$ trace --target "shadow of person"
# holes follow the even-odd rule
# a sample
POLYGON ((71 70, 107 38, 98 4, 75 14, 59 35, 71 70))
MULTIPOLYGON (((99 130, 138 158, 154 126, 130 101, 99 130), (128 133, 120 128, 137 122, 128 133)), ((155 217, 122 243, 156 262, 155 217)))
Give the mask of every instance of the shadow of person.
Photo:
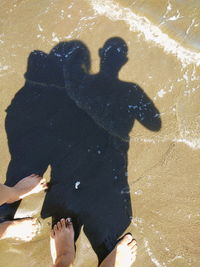
POLYGON ((128 49, 126 43, 119 36, 108 40, 99 51, 100 59, 100 73, 91 76, 85 69, 84 64, 85 57, 83 47, 76 47, 65 59, 63 71, 64 72, 66 92, 81 110, 88 114, 95 124, 95 128, 91 128, 91 124, 84 123, 84 128, 92 129, 88 134, 83 143, 79 145, 78 150, 74 149, 70 155, 70 159, 66 157, 66 162, 62 161, 60 165, 57 162, 52 169, 53 177, 59 177, 59 181, 53 186, 47 195, 43 207, 46 212, 42 212, 43 217, 52 215, 58 220, 62 214, 70 215, 73 219, 77 217, 79 226, 83 225, 83 229, 98 257, 100 262, 113 248, 117 239, 125 230, 130 225, 132 213, 129 188, 127 177, 127 154, 129 146, 129 133, 133 126, 135 120, 137 120, 144 126, 150 130, 157 131, 161 129, 161 123, 159 112, 150 99, 138 85, 131 83, 120 81, 118 78, 118 74, 121 68, 128 60, 127 55, 128 49), (57 213, 52 214, 52 206, 57 213))
MULTIPOLYGON (((71 49, 82 43, 78 41, 73 41, 69 42, 62 42, 52 49, 49 54, 39 51, 35 51, 31 52, 28 58, 27 70, 25 74, 25 84, 16 94, 7 110, 7 114, 5 124, 11 160, 8 167, 5 185, 12 186, 25 176, 35 173, 42 175, 51 164, 55 157, 61 160, 62 156, 61 150, 65 154, 68 147, 79 141, 80 135, 78 133, 79 127, 77 123, 78 120, 84 121, 88 116, 78 109, 71 99, 66 94, 64 89, 63 68, 62 64, 64 58, 71 49), (70 126, 73 130, 70 131, 70 126)), ((0 217, 2 221, 6 219, 13 219, 15 213, 21 201, 15 203, 3 205, 0 209, 0 217)), ((90 68, 90 62, 85 60, 85 69, 90 68)), ((89 60, 89 52, 86 46, 85 54, 88 54, 88 60, 89 60)))
MULTIPOLYGON (((136 119, 142 123, 148 129, 157 131, 162 127, 158 111, 150 100, 140 87, 135 84, 120 81, 117 77, 119 70, 127 60, 127 46, 121 38, 110 38, 100 51, 101 63, 100 72, 95 75, 89 75, 90 61, 89 52, 86 46, 80 41, 63 42, 54 47, 48 55, 38 50, 33 52, 29 55, 27 71, 25 75, 26 81, 24 86, 15 96, 7 110, 6 129, 11 157, 7 173, 6 184, 12 186, 20 179, 32 173, 43 174, 49 165, 51 166, 51 178, 50 187, 46 195, 41 214, 42 218, 52 216, 55 222, 62 217, 71 217, 75 226, 76 240, 82 226, 100 261, 112 250, 118 237, 122 234, 131 222, 132 213, 129 189, 127 178, 127 153, 129 145, 129 133, 136 119)), ((4 205, 0 210, 1 218, 12 219, 20 202, 9 205, 4 205)))

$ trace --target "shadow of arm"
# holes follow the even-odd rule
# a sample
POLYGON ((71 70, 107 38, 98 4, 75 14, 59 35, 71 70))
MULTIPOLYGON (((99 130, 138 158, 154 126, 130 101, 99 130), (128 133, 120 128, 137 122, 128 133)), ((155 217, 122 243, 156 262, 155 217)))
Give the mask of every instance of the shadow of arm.
POLYGON ((129 111, 135 119, 139 121, 144 127, 152 131, 159 131, 161 128, 161 122, 160 113, 158 109, 156 107, 153 102, 138 85, 133 85, 134 89, 132 90, 131 91, 131 95, 130 99, 131 104, 128 105, 129 111))

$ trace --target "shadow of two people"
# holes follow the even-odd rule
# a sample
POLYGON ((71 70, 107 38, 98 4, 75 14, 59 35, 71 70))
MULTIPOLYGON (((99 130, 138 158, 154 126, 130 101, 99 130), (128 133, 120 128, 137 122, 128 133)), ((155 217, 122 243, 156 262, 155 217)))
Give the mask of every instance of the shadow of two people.
MULTIPOLYGON (((118 79, 118 74, 121 68, 127 61, 128 48, 124 40, 118 37, 108 39, 99 51, 100 59, 100 72, 94 75, 90 74, 90 54, 87 46, 80 41, 61 42, 52 49, 49 54, 39 51, 33 51, 29 56, 25 84, 16 94, 7 110, 7 115, 5 123, 11 157, 7 172, 6 185, 12 186, 23 177, 33 173, 43 175, 49 165, 51 166, 51 179, 49 188, 44 201, 41 215, 43 219, 52 215, 54 223, 62 217, 71 217, 75 228, 75 236, 77 240, 82 226, 85 233, 98 256, 100 262, 114 247, 117 239, 129 225, 131 221, 132 212, 128 182, 127 167, 128 162, 127 155, 129 144, 129 133, 137 119, 143 126, 153 131, 158 131, 161 127, 159 112, 151 100, 137 84, 125 82, 118 79)), ((13 218, 20 202, 5 205, 0 208, 0 213, 2 220, 13 218)))

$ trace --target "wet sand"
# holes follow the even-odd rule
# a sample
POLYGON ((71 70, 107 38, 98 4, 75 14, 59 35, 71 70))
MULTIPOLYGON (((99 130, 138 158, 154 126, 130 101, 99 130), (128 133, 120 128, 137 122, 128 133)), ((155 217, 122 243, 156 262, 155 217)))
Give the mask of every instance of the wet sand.
MULTIPOLYGON (((138 254, 135 266, 159 267, 188 266, 198 267, 200 263, 200 240, 199 236, 200 218, 199 208, 200 200, 199 163, 200 133, 199 114, 199 95, 200 59, 198 47, 199 43, 199 19, 197 11, 200 7, 195 0, 188 6, 179 4, 174 1, 162 1, 163 5, 152 0, 145 3, 137 1, 130 1, 124 5, 123 1, 118 2, 93 0, 89 1, 54 1, 46 0, 37 5, 32 1, 17 1, 11 4, 5 0, 1 0, 0 69, 1 88, 0 111, 0 139, 1 147, 0 160, 1 164, 0 173, 0 182, 4 182, 8 164, 10 157, 7 144, 7 137, 4 129, 5 111, 15 94, 24 83, 23 75, 26 70, 27 58, 31 51, 37 49, 47 52, 60 41, 75 39, 79 39, 86 43, 90 50, 92 59, 92 71, 97 73, 99 66, 98 50, 107 39, 113 36, 119 36, 125 40, 129 48, 129 60, 120 73, 120 79, 139 84, 154 102, 161 113, 162 127, 159 132, 151 132, 136 122, 131 134, 128 163, 128 176, 132 199, 133 215, 131 226, 126 230, 132 232, 139 245, 138 254)), ((51 219, 43 220, 39 218, 41 225, 41 230, 32 242, 24 243, 4 241, 0 242, 0 266, 22 267, 31 266, 50 266, 49 234, 51 219)), ((75 266, 95 266, 97 261, 95 254, 85 236, 81 234, 77 246, 77 260, 75 266)), ((18 214, 39 217, 44 195, 43 193, 22 201, 18 214)), ((49 169, 44 176, 49 178, 49 169)))

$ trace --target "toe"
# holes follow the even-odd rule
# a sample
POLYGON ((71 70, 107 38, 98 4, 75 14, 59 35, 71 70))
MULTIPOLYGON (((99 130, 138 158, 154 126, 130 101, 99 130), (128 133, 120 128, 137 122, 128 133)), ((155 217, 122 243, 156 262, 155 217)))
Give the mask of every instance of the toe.
POLYGON ((66 221, 67 228, 71 231, 74 231, 72 222, 71 218, 67 218, 66 221))
POLYGON ((68 227, 70 227, 68 228, 73 227, 71 218, 67 218, 66 221, 67 228, 68 227))
POLYGON ((58 230, 56 223, 53 227, 54 232, 55 234, 58 230))
POLYGON ((60 231, 62 227, 61 228, 61 223, 59 222, 58 221, 57 226, 58 230, 60 231))
POLYGON ((136 245, 131 248, 131 252, 134 253, 137 251, 137 245, 136 245))
POLYGON ((65 219, 63 217, 60 222, 61 222, 61 226, 64 227, 66 226, 65 219))
POLYGON ((124 245, 128 245, 132 240, 133 239, 131 234, 126 234, 119 243, 119 244, 124 245))
POLYGON ((137 243, 135 239, 134 239, 127 245, 131 248, 133 248, 136 244, 137 246, 137 243))
POLYGON ((67 224, 72 224, 72 222, 71 218, 67 218, 66 221, 67 224))

